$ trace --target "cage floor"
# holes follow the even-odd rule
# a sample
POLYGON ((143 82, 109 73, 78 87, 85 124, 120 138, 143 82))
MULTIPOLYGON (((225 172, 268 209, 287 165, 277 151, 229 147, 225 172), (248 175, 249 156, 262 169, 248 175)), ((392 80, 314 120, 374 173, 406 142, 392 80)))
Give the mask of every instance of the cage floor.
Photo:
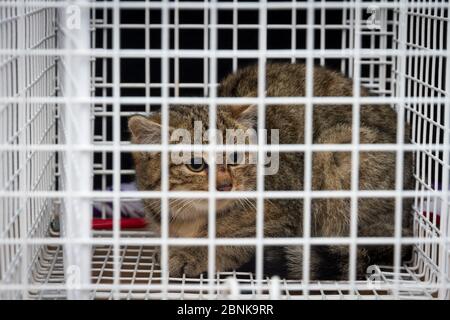
MULTIPOLYGON (((93 299, 159 299, 163 298, 174 299, 204 299, 227 298, 228 291, 224 291, 224 284, 229 284, 231 280, 239 289, 239 299, 265 299, 271 297, 272 280, 268 278, 264 279, 259 292, 253 274, 244 272, 226 272, 218 273, 211 286, 207 278, 169 278, 167 292, 161 292, 161 270, 159 264, 154 261, 155 248, 150 246, 121 246, 120 251, 120 287, 113 286, 114 278, 113 245, 103 245, 93 247, 92 266, 92 283, 94 288, 89 295, 93 299)), ((299 287, 303 283, 298 280, 289 280, 281 279, 278 283, 280 299, 389 299, 393 298, 392 292, 383 288, 383 284, 391 284, 395 276, 392 267, 377 267, 376 270, 378 282, 376 286, 366 281, 356 281, 357 290, 349 291, 350 286, 349 282, 337 281, 311 282, 307 298, 299 287)), ((31 274, 33 285, 60 285, 60 289, 50 290, 46 289, 29 291, 28 297, 32 299, 63 299, 67 297, 65 283, 62 246, 45 246, 35 262, 31 274)), ((426 287, 425 283, 414 272, 415 268, 406 265, 401 268, 399 276, 401 283, 398 297, 406 299, 434 299, 433 290, 426 287)), ((122 232, 122 236, 131 237, 137 236, 142 237, 148 234, 142 231, 122 232)), ((97 232, 95 236, 105 237, 113 235, 108 232, 97 232)))

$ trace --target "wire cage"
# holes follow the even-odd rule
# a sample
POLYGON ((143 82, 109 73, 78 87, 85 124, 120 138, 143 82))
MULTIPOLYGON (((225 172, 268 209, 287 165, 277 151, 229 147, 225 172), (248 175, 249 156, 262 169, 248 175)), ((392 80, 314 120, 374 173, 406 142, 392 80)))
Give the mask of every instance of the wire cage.
MULTIPOLYGON (((0 2, 0 299, 214 299, 218 298, 283 299, 449 299, 449 222, 450 124, 449 3, 445 0, 349 1, 163 1, 103 1, 8 0, 0 2), (169 238, 167 199, 175 194, 167 188, 168 171, 162 170, 162 191, 142 192, 133 189, 134 173, 130 153, 138 150, 168 152, 167 140, 154 148, 130 144, 126 120, 132 115, 161 111, 164 125, 171 104, 206 104, 212 114, 216 105, 231 101, 217 96, 217 85, 224 76, 248 64, 257 63, 262 71, 270 61, 302 62, 307 64, 307 82, 312 80, 311 65, 322 65, 339 71, 353 79, 354 87, 365 86, 375 94, 370 97, 336 97, 336 103, 354 105, 354 118, 360 103, 389 104, 398 112, 397 130, 402 133, 408 122, 412 140, 404 142, 399 133, 396 145, 359 145, 357 137, 351 144, 326 146, 332 149, 351 152, 357 159, 360 149, 397 152, 396 175, 400 180, 404 151, 413 153, 415 186, 412 190, 404 190, 399 182, 394 190, 359 191, 357 182, 348 192, 330 191, 326 193, 309 189, 294 194, 281 190, 276 196, 292 196, 304 199, 305 216, 304 231, 310 228, 310 202, 316 197, 347 197, 357 204, 358 198, 393 197, 396 201, 394 237, 364 238, 356 236, 357 206, 352 207, 352 231, 348 237, 313 238, 307 230, 302 237, 265 239, 259 231, 254 239, 215 238, 213 226, 205 239, 169 238), (340 244, 355 248, 362 244, 388 244, 395 247, 394 265, 373 267, 366 280, 357 279, 351 268, 347 281, 313 281, 308 278, 309 259, 308 250, 304 251, 304 273, 301 279, 270 278, 263 274, 263 247, 272 244, 300 244, 305 248, 320 244, 340 244), (208 245, 208 273, 196 278, 175 278, 168 275, 167 256, 169 246, 190 245, 208 245), (245 240, 256 247, 256 272, 232 271, 215 273, 214 262, 216 245, 237 244, 245 240), (132 214, 140 209, 140 199, 155 197, 162 200, 162 232, 159 238, 147 230, 144 218, 132 214), (401 236, 401 203, 404 198, 412 198, 413 236, 401 236), (400 253, 404 246, 413 246, 411 261, 402 261, 400 253), (154 256, 161 247, 161 264, 154 256)), ((306 122, 315 104, 327 103, 323 97, 315 97, 311 93, 297 99, 306 105, 306 122)), ((256 99, 248 99, 262 108, 268 103, 285 103, 292 97, 266 98, 263 88, 256 99)), ((309 155, 321 149, 310 141, 289 148, 309 155)), ((264 198, 270 194, 259 188, 252 196, 258 200, 257 216, 262 218, 264 198)), ((311 164, 305 161, 305 181, 310 178, 311 164)), ((214 206, 210 207, 207 219, 214 225, 214 206)), ((213 202, 218 193, 210 191, 203 196, 213 202)), ((350 250, 350 262, 356 259, 354 250, 350 250)), ((264 76, 260 71, 258 80, 264 84, 264 76)), ((176 196, 193 196, 179 191, 176 196)), ((265 145, 259 141, 258 151, 265 145)))

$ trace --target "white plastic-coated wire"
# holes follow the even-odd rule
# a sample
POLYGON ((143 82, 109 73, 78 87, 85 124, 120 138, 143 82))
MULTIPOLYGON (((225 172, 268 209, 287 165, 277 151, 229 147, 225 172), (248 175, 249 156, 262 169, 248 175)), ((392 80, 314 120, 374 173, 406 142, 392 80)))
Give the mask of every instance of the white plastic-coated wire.
MULTIPOLYGON (((167 287, 169 280, 169 248, 166 240, 169 238, 169 213, 168 196, 167 194, 169 190, 169 157, 167 147, 169 143, 169 104, 167 100, 169 93, 167 85, 169 81, 169 62, 167 56, 162 56, 161 71, 161 81, 164 87, 162 89, 161 118, 161 143, 164 147, 161 153, 161 189, 163 193, 161 200, 161 236, 163 240, 163 243, 161 247, 161 259, 163 282, 164 288, 167 287)), ((162 11, 162 22, 166 27, 162 28, 161 48, 166 51, 169 49, 169 31, 167 25, 169 22, 169 10, 165 7, 162 11)), ((163 289, 163 298, 166 299, 168 294, 167 289, 163 289)))
MULTIPOLYGON (((209 241, 208 246, 208 292, 209 298, 213 296, 215 282, 216 264, 216 254, 217 254, 215 241, 216 235, 216 185, 217 187, 216 174, 217 169, 216 162, 216 153, 210 152, 208 154, 208 160, 211 165, 209 166, 208 185, 208 191, 209 195, 208 200, 208 237, 209 241)), ((209 95, 211 99, 208 110, 209 112, 209 126, 210 130, 208 139, 209 145, 216 146, 217 142, 216 133, 217 135, 217 105, 215 101, 217 94, 217 88, 214 86, 210 88, 209 95)), ((218 34, 216 25, 217 23, 217 11, 215 8, 210 11, 210 45, 211 51, 213 54, 218 47, 218 34)), ((212 54, 209 62, 209 78, 212 83, 217 83, 217 58, 212 54)))
MULTIPOLYGON (((0 2, 0 298, 201 299, 215 299, 228 292, 229 298, 316 299, 425 299, 449 297, 449 267, 450 77, 450 26, 448 1, 423 0, 419 1, 286 1, 232 2, 210 1, 19 1, 0 2), (219 145, 211 129, 208 145, 169 145, 169 115, 170 105, 208 105, 210 129, 217 126, 217 106, 227 104, 258 105, 258 145, 219 145), (216 190, 215 153, 232 151, 258 152, 256 191, 222 192, 216 190), (305 143, 289 145, 267 145, 264 134, 266 105, 305 105, 305 143), (264 160, 268 152, 300 152, 304 154, 304 189, 300 191, 264 191, 264 160), (256 199, 256 235, 252 238, 227 238, 216 234, 216 199, 256 199), (210 166, 207 192, 170 191, 169 162, 172 152, 206 152, 210 166), (169 234, 170 198, 208 199, 208 236, 204 238, 174 238, 169 234), (347 190, 312 190, 312 160, 315 152, 351 152, 351 188, 347 190), (347 144, 315 144, 313 138, 314 108, 318 106, 352 105, 352 141, 347 144), (303 233, 295 237, 266 237, 264 233, 264 199, 303 199, 303 233), (266 97, 266 64, 274 59, 306 63, 306 90, 304 97, 266 97), (310 203, 315 199, 350 199, 349 235, 342 237, 314 237, 310 203), (360 105, 394 106, 397 113, 397 141, 389 144, 360 144, 360 105), (358 199, 395 198, 394 233, 391 237, 362 237, 358 235, 358 199), (367 151, 396 153, 395 188, 391 190, 359 190, 359 154, 367 151), (350 248, 348 281, 311 281, 311 246, 340 245, 350 248), (121 191, 122 184, 135 174, 123 158, 136 151, 161 153, 161 191, 121 191), (120 230, 121 204, 144 198, 161 200, 161 234, 120 230), (256 97, 218 97, 220 69, 224 62, 229 63, 229 71, 235 71, 249 59, 258 62, 258 84, 256 97), (302 279, 264 278, 264 247, 302 246, 302 279), (353 95, 349 97, 317 97, 313 91, 313 65, 334 62, 341 71, 353 79, 353 95), (203 247, 208 249, 207 276, 173 278, 169 273, 169 252, 179 246, 203 247), (161 144, 149 145, 131 145, 123 128, 127 118, 135 114, 148 114, 160 108, 162 117, 161 144), (217 272, 216 258, 219 246, 253 246, 255 250, 255 273, 217 272), (357 279, 357 249, 363 245, 388 245, 394 248, 392 266, 375 266, 375 282, 357 279), (91 232, 92 203, 112 203, 113 230, 91 232), (415 186, 411 190, 404 190, 405 153, 413 153, 415 186), (128 81, 121 76, 129 60, 142 61, 142 79, 128 81), (288 49, 270 49, 270 35, 273 30, 290 32, 288 49), (413 235, 402 235, 404 199, 415 199, 411 211, 413 235), (145 36, 141 49, 125 48, 127 31, 142 30, 145 36), (201 48, 187 49, 183 44, 185 32, 193 30, 202 35, 201 48), (241 49, 242 31, 257 31, 257 48, 241 49), (185 80, 183 65, 199 61, 199 81, 185 80), (290 20, 272 24, 270 14, 289 10, 290 20), (135 23, 123 19, 129 11, 143 12, 143 19, 135 23), (415 250, 410 262, 401 261, 402 250, 410 244, 415 250), (373 7, 379 26, 371 26, 365 15, 373 7), (241 16, 244 12, 256 14, 258 20, 242 24, 241 16), (328 39, 338 33, 340 48, 329 48, 328 39), (232 36, 228 49, 222 48, 222 31, 232 36), (377 96, 361 97, 361 85, 371 89, 377 96), (79 14, 80 26, 71 27, 70 14, 79 14), (185 22, 183 16, 202 11, 194 22, 185 22), (406 123, 411 127, 411 141, 405 141, 406 123), (188 91, 201 92, 199 96, 186 96, 188 91), (154 260, 157 250, 161 250, 161 261, 154 260), (221 20, 225 11, 230 13, 228 20, 221 20), (331 20, 330 12, 340 16, 331 20)), ((106 218, 106 209, 102 207, 100 216, 106 218)))
MULTIPOLYGON (((113 48, 116 53, 113 57, 113 96, 114 100, 113 105, 113 144, 114 148, 113 153, 113 167, 117 168, 121 168, 121 155, 117 148, 120 143, 120 107, 120 95, 121 95, 119 86, 120 80, 120 73, 121 71, 119 49, 121 45, 120 42, 120 19, 119 0, 114 0, 114 5, 112 9, 113 21, 114 26, 112 44, 113 48)), ((114 169, 113 176, 113 236, 114 240, 113 253, 113 262, 114 266, 113 275, 113 282, 116 288, 120 282, 120 269, 119 265, 120 261, 119 251, 120 249, 118 241, 120 237, 120 221, 121 217, 120 206, 120 199, 118 195, 120 191, 120 185, 121 181, 120 172, 114 169)), ((112 293, 113 298, 118 298, 118 291, 115 289, 112 293)))
MULTIPOLYGON (((355 10, 355 47, 356 51, 353 60, 353 93, 354 101, 352 104, 352 143, 355 147, 351 153, 351 191, 353 191, 353 195, 350 200, 351 205, 350 212, 350 236, 353 240, 357 237, 358 221, 358 199, 354 191, 359 189, 359 178, 360 152, 359 148, 360 140, 360 111, 361 107, 359 99, 361 95, 361 84, 360 80, 361 70, 360 52, 361 44, 361 10, 355 10)), ((357 254, 356 256, 357 247, 354 240, 349 249, 349 276, 351 287, 351 294, 354 294, 353 289, 356 278, 356 272, 357 254)))
MULTIPOLYGON (((265 138, 266 108, 264 100, 266 89, 266 59, 262 53, 267 48, 266 40, 267 36, 265 26, 267 22, 267 3, 265 0, 261 2, 258 14, 259 16, 259 39, 259 46, 261 54, 258 57, 258 74, 257 95, 259 99, 257 106, 258 107, 257 118, 258 146, 266 144, 265 138)), ((256 268, 255 266, 256 276, 257 294, 260 294, 262 289, 261 285, 263 276, 264 260, 264 247, 261 240, 264 236, 264 197, 261 195, 265 185, 264 182, 265 181, 264 166, 266 155, 260 147, 257 156, 258 161, 257 166, 257 184, 256 188, 257 192, 256 205, 256 233, 257 245, 255 249, 256 257, 256 268)))

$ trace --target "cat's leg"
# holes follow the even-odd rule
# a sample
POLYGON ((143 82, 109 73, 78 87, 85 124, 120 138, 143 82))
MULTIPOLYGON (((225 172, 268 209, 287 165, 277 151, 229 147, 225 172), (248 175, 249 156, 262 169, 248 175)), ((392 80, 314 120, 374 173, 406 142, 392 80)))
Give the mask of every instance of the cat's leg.
MULTIPOLYGON (((186 276, 195 277, 208 271, 208 247, 203 246, 187 247, 181 246, 183 247, 174 247, 169 249, 169 275, 175 277, 179 277, 186 273, 186 276)), ((215 268, 217 272, 236 269, 251 259, 254 253, 254 246, 216 246, 215 253, 216 257, 215 262, 215 268)), ((232 232, 234 231, 224 234, 218 231, 224 231, 218 228, 217 237, 230 237, 237 238, 254 236, 254 228, 249 228, 243 227, 237 232, 232 232)))
POLYGON ((168 263, 169 275, 172 277, 182 277, 184 273, 188 277, 196 277, 202 273, 207 271, 208 251, 207 247, 175 247, 169 248, 169 259, 168 263))
MULTIPOLYGON (((169 249, 169 275, 172 277, 180 277, 184 274, 189 277, 196 277, 208 271, 208 247, 199 246, 197 247, 181 247, 169 249)), ((247 262, 251 260, 255 252, 255 247, 251 246, 216 246, 216 253, 215 268, 217 272, 236 270, 247 262)))
MULTIPOLYGON (((196 276, 208 270, 208 248, 203 246, 195 247, 177 247, 169 250, 169 269, 171 276, 180 276, 184 273, 189 276, 196 276)), ((221 238, 247 238, 251 239, 256 237, 256 215, 253 210, 245 211, 241 209, 236 209, 236 211, 227 213, 217 218, 216 223, 216 237, 221 238)), ((270 237, 291 236, 294 234, 293 229, 293 225, 298 225, 289 214, 285 211, 289 206, 282 207, 272 203, 272 205, 265 205, 266 209, 264 215, 264 237, 270 237)), ((237 269, 252 259, 255 253, 255 245, 244 245, 232 246, 216 246, 216 271, 229 271, 237 269)), ((207 229, 205 229, 201 236, 207 238, 207 229)))
MULTIPOLYGON (((180 277, 184 274, 191 277, 195 277, 207 270, 207 263, 205 263, 208 254, 207 249, 199 246, 194 247, 174 246, 169 248, 168 266, 169 276, 172 277, 180 277)), ((161 265, 163 262, 161 259, 161 249, 157 247, 153 260, 161 265)))
MULTIPOLYGON (((290 237, 294 235, 294 228, 298 223, 292 221, 291 217, 281 208, 273 204, 270 210, 265 211, 264 232, 264 237, 268 238, 285 237, 290 237), (276 210, 277 214, 271 215, 271 210, 276 210)), ((256 246, 218 246, 216 251, 217 259, 217 264, 221 271, 229 271, 237 269, 246 263, 255 256, 256 250, 256 246)), ((287 262, 285 260, 286 256, 283 254, 284 248, 273 246, 264 246, 264 273, 275 274, 285 274, 286 270, 286 266, 281 266, 276 264, 287 262)), ((256 221, 252 221, 251 225, 247 228, 237 230, 231 233, 224 233, 222 237, 241 238, 249 237, 254 239, 256 235, 256 221)), ((223 232, 224 230, 218 227, 218 232, 223 232)))

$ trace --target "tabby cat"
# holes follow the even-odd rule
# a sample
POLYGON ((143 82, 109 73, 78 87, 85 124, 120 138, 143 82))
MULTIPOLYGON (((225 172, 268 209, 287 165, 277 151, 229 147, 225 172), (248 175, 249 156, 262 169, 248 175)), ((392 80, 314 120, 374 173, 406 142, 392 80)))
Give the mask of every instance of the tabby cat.
MULTIPOLYGON (((352 144, 352 105, 320 104, 313 106, 312 140, 314 144, 352 144)), ((216 238, 253 238, 256 234, 256 199, 217 199, 216 204, 216 238)), ((311 237, 350 237, 350 219, 351 203, 349 198, 312 198, 311 203, 311 237)), ((312 153, 312 190, 351 190, 351 152, 321 151, 312 153)), ((264 237, 301 237, 303 233, 303 199, 277 199, 264 200, 264 237)), ((169 231, 170 237, 208 237, 208 199, 169 199, 170 218, 169 231)), ((357 204, 357 237, 394 237, 394 224, 395 200, 391 198, 359 198, 357 204)), ((395 190, 396 152, 361 151, 359 155, 359 190, 395 190)), ((396 144, 397 113, 388 105, 360 105, 360 144, 396 144)), ((305 106, 300 104, 287 105, 267 105, 265 124, 270 139, 270 129, 279 129, 279 144, 303 144, 305 140, 305 106)), ((347 278, 349 265, 349 245, 311 245, 310 256, 310 279, 335 280, 347 278)), ((266 96, 271 97, 305 97, 305 64, 268 63, 266 67, 266 96)), ((169 162, 169 190, 208 191, 208 154, 202 153, 182 163, 169 162)), ((304 178, 304 154, 300 152, 279 152, 279 165, 277 173, 264 176, 265 190, 303 190, 304 178)), ((302 277, 303 246, 268 246, 264 249, 264 273, 269 275, 274 273, 291 278, 302 277)), ((257 168, 254 163, 231 163, 216 164, 216 185, 219 192, 256 191, 257 168)), ((203 246, 183 247, 169 247, 169 276, 198 276, 208 269, 208 248, 203 246)), ((314 67, 313 96, 338 97, 351 97, 353 92, 353 81, 339 73, 323 67, 314 67)), ((257 129, 257 105, 224 105, 217 108, 217 128, 220 132, 229 129, 257 129)), ((219 84, 219 97, 257 97, 258 66, 250 66, 229 75, 219 84)), ((170 105, 169 120, 169 135, 179 127, 194 134, 194 126, 200 123, 205 133, 209 129, 208 107, 201 105, 170 105)), ((161 190, 161 153, 133 152, 136 169, 136 179, 139 190, 161 190)), ((217 246, 216 251, 216 267, 218 271, 253 270, 255 247, 250 245, 234 246, 217 246)), ((136 115, 129 119, 131 142, 139 144, 161 144, 161 113, 154 113, 147 117, 136 115)), ((356 270, 358 277, 363 277, 369 264, 392 264, 393 246, 358 245, 356 270)), ((161 200, 145 199, 144 203, 152 229, 157 235, 160 231, 161 200)), ((411 156, 406 153, 404 163, 404 187, 409 189, 412 183, 411 156)), ((409 202, 405 202, 403 216, 403 235, 410 234, 409 202)), ((368 90, 361 86, 361 97, 370 95, 368 90)))

